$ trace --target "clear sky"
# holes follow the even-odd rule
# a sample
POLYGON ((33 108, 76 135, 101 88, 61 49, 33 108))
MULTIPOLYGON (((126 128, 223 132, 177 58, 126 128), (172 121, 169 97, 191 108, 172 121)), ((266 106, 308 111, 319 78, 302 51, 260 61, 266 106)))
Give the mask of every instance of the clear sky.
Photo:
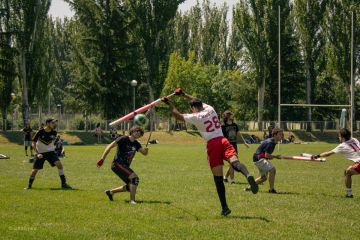
MULTIPOLYGON (((53 16, 54 17, 58 17, 62 18, 66 16, 68 17, 72 17, 73 13, 70 8, 69 5, 62 0, 52 0, 51 8, 50 9, 49 14, 53 16)), ((179 10, 185 11, 189 9, 196 4, 196 0, 186 0, 184 3, 179 6, 179 10)), ((218 5, 222 5, 225 1, 230 8, 239 0, 210 0, 210 2, 215 3, 218 5)), ((200 4, 203 0, 199 0, 200 4)))

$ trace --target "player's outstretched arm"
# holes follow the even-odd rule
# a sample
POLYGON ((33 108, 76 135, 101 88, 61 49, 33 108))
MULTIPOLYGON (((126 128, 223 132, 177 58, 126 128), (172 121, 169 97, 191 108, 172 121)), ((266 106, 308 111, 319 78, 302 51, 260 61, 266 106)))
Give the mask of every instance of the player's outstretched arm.
POLYGON ((238 131, 237 134, 242 140, 244 144, 248 149, 249 147, 249 145, 247 144, 240 131, 238 131))
POLYGON ((140 148, 139 151, 140 152, 145 156, 149 154, 148 153, 149 149, 146 147, 144 148, 140 148))
POLYGON ((180 113, 176 108, 173 103, 169 98, 165 97, 161 99, 163 100, 162 101, 169 106, 171 110, 174 117, 178 120, 185 121, 183 114, 180 113))
POLYGON ((317 155, 313 155, 312 158, 315 159, 322 157, 327 157, 332 155, 336 153, 331 151, 330 151, 328 152, 324 152, 317 155))
POLYGON ((280 159, 283 157, 280 155, 273 155, 269 153, 265 153, 265 158, 270 159, 274 159, 275 158, 280 159))
POLYGON ((115 140, 106 147, 100 159, 98 160, 97 165, 100 168, 103 164, 103 163, 105 160, 107 156, 111 150, 113 148, 117 145, 117 141, 115 140))

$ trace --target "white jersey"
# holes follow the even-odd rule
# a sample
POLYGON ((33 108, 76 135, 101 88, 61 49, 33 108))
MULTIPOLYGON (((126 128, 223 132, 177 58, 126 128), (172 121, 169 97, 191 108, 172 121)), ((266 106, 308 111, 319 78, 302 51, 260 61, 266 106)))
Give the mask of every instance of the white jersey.
POLYGON ((218 116, 213 107, 210 106, 206 104, 203 104, 204 109, 200 112, 191 114, 183 114, 183 116, 186 122, 193 124, 198 130, 202 136, 206 141, 208 141, 214 138, 220 137, 224 136, 221 128, 221 124, 218 118, 218 116))
POLYGON ((340 144, 335 148, 331 151, 331 152, 343 154, 345 158, 354 162, 360 162, 360 145, 359 141, 355 138, 353 138, 349 140, 340 144))

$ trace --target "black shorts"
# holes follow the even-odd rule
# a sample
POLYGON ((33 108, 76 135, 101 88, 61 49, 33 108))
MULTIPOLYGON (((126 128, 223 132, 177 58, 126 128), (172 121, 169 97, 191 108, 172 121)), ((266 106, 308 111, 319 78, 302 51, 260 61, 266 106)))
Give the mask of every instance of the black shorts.
POLYGON ((117 163, 118 162, 113 162, 111 168, 114 173, 118 176, 127 184, 130 182, 129 177, 134 171, 130 168, 121 164, 117 163))
POLYGON ((51 152, 41 153, 43 156, 44 157, 40 159, 36 157, 35 156, 34 166, 33 164, 33 169, 43 169, 43 166, 46 159, 53 168, 55 166, 55 161, 60 161, 58 157, 54 151, 51 152))

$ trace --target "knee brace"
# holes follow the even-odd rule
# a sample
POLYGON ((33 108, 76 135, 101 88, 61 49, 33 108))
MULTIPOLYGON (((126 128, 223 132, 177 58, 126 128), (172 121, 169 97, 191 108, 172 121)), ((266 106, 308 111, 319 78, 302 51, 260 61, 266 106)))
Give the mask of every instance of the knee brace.
POLYGON ((231 165, 235 171, 242 173, 245 176, 247 176, 248 172, 245 166, 246 165, 240 164, 241 163, 237 160, 232 162, 231 161, 231 165))
POLYGON ((133 185, 138 186, 139 182, 139 178, 137 177, 135 177, 131 179, 130 183, 133 185))

